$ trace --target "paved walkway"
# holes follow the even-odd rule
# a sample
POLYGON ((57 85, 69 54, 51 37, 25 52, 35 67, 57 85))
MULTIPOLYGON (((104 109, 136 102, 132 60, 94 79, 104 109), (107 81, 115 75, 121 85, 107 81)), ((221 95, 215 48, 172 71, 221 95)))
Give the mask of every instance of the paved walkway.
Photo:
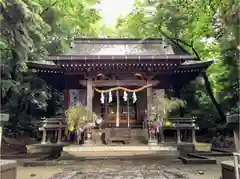
POLYGON ((66 161, 65 165, 61 165, 49 167, 34 167, 26 168, 20 167, 18 168, 17 179, 83 179, 219 179, 221 174, 221 169, 219 163, 224 160, 229 160, 229 157, 220 157, 217 165, 186 165, 182 164, 179 160, 175 159, 167 160, 163 158, 162 160, 137 159, 131 160, 109 160, 93 161, 89 160, 85 161, 66 161), (201 170, 203 174, 198 174, 201 170))
POLYGON ((66 179, 64 178, 73 179, 181 179, 188 179, 187 175, 178 170, 171 170, 167 167, 161 164, 159 164, 155 161, 145 160, 131 160, 133 161, 125 160, 107 160, 103 161, 95 161, 90 163, 88 162, 80 166, 75 166, 74 168, 70 167, 66 167, 62 173, 59 173, 49 179, 66 179))

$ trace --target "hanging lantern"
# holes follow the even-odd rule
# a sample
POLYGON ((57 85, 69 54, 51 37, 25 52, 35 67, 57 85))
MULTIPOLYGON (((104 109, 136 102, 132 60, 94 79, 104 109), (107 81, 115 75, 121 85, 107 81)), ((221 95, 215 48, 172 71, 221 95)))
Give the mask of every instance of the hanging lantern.
POLYGON ((133 99, 133 103, 135 103, 137 101, 137 97, 135 92, 133 92, 133 97, 132 95, 133 99))
POLYGON ((124 101, 127 101, 128 95, 126 91, 124 91, 124 93, 123 97, 124 101))
POLYGON ((101 93, 101 96, 100 100, 103 105, 104 103, 104 95, 105 94, 101 93))
POLYGON ((112 95, 110 90, 109 95, 109 103, 113 102, 112 101, 112 95))

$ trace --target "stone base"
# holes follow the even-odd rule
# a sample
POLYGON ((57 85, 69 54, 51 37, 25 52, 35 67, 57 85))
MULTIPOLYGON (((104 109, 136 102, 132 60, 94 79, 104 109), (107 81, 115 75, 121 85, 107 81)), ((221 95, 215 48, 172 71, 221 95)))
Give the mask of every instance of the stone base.
POLYGON ((153 158, 160 157, 158 158, 169 156, 173 156, 177 158, 179 154, 176 148, 171 146, 150 146, 146 145, 142 146, 83 146, 77 146, 71 145, 63 148, 63 152, 61 154, 61 159, 69 160, 80 159, 94 159, 115 158, 148 158, 155 157, 153 158))
POLYGON ((180 153, 181 154, 185 154, 195 152, 211 152, 211 144, 205 143, 194 143, 180 142, 182 143, 178 143, 177 146, 178 150, 180 153))
POLYGON ((0 171, 1 175, 0 176, 1 179, 16 179, 17 168, 17 164, 16 161, 10 160, 0 160, 0 168, 1 166, 0 171))
MULTIPOLYGON (((224 161, 221 163, 222 173, 222 179, 236 179, 235 174, 234 162, 232 161, 224 161)), ((239 172, 239 176, 240 174, 240 163, 238 166, 239 172)))
MULTIPOLYGON (((146 129, 140 129, 142 128, 133 129, 132 127, 131 132, 131 140, 130 144, 132 145, 143 144, 148 144, 148 130, 146 129)), ((92 140, 93 144, 97 145, 104 144, 105 139, 104 138, 104 133, 103 131, 100 135, 98 129, 93 129, 92 132, 92 140)))
POLYGON ((27 153, 30 154, 49 154, 51 156, 55 157, 60 156, 61 153, 64 145, 65 146, 68 144, 34 144, 32 145, 28 145, 26 146, 27 150, 27 153))
POLYGON ((177 148, 181 155, 187 155, 185 154, 189 153, 195 152, 195 147, 193 143, 178 143, 177 146, 177 148))
POLYGON ((193 143, 195 147, 195 151, 204 152, 211 152, 212 144, 208 143, 201 143, 195 142, 197 143, 193 143))
POLYGON ((154 139, 148 141, 148 145, 153 146, 154 146, 158 145, 158 141, 156 140, 152 140, 154 139))

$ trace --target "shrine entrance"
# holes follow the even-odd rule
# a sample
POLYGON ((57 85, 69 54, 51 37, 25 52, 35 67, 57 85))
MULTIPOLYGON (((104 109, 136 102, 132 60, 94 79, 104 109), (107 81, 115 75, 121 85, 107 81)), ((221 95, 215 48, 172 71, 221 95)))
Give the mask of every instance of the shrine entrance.
MULTIPOLYGON (((97 113, 102 117, 104 124, 104 128, 143 128, 144 112, 144 110, 145 112, 147 107, 146 94, 146 89, 143 90, 138 92, 127 92, 123 90, 114 90, 110 92, 104 93, 94 93, 93 104, 93 110, 97 113), (98 111, 99 109, 100 107, 100 111, 98 111)), ((133 86, 132 89, 136 89, 133 86)))
POLYGON ((137 117, 136 112, 137 114, 137 108, 136 101, 133 101, 133 98, 130 96, 126 96, 127 93, 122 91, 114 91, 112 94, 112 100, 109 104, 108 101, 105 105, 106 109, 106 114, 104 120, 105 122, 109 124, 113 127, 129 127, 132 125, 135 125, 137 122, 137 117), (125 95, 125 99, 124 97, 125 95), (117 125, 118 122, 118 126, 117 125))

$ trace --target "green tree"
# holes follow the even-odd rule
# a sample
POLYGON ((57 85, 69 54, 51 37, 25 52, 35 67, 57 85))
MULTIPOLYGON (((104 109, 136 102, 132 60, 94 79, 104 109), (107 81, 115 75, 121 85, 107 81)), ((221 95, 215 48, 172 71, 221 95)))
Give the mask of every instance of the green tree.
POLYGON ((59 0, 55 1, 31 0, 3 0, 0 4, 1 15, 0 16, 1 25, 0 29, 2 33, 0 34, 1 38, 0 42, 1 58, 1 110, 10 114, 10 128, 14 130, 13 132, 16 133, 17 126, 21 120, 30 120, 31 117, 39 118, 42 114, 36 111, 47 111, 48 102, 52 97, 51 92, 52 90, 40 79, 29 71, 28 72, 27 63, 29 61, 43 61, 43 58, 47 55, 59 54, 64 52, 69 45, 71 40, 76 36, 97 36, 96 26, 93 25, 100 19, 98 13, 89 6, 95 1, 74 0, 66 1, 59 0), (30 111, 35 111, 34 114, 30 111))
POLYGON ((133 11, 126 17, 120 17, 117 26, 117 35, 124 37, 139 37, 143 38, 154 37, 162 37, 182 47, 198 57, 198 60, 204 60, 213 59, 215 60, 214 64, 210 67, 206 74, 203 74, 203 78, 205 82, 206 90, 202 90, 204 83, 200 83, 196 86, 200 87, 196 92, 197 100, 200 104, 201 107, 207 106, 208 110, 204 115, 208 115, 209 110, 216 115, 215 110, 217 109, 219 115, 216 117, 225 120, 225 113, 233 107, 239 97, 237 60, 239 51, 237 47, 239 44, 238 39, 239 25, 239 16, 238 1, 219 1, 215 0, 211 1, 169 0, 164 1, 154 0, 150 1, 145 1, 137 2, 133 11), (207 91, 210 96, 205 95, 207 91))

